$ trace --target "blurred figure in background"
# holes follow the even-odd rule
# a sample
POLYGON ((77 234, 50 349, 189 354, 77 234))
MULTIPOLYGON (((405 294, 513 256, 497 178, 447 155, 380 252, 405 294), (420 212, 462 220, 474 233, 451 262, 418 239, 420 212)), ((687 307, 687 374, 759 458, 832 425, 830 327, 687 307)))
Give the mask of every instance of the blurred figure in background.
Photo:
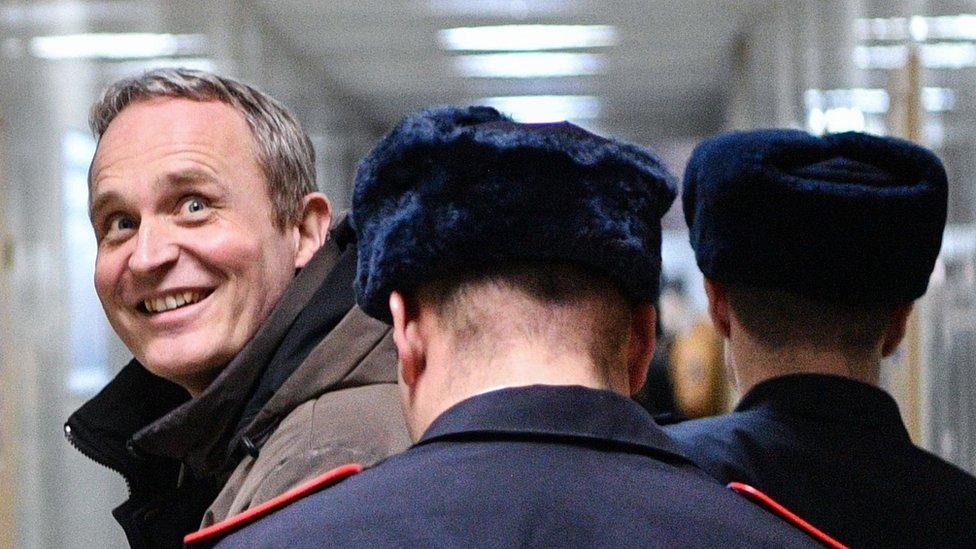
POLYGON ((662 277, 661 293, 655 307, 658 312, 656 333, 657 343, 644 386, 633 397, 653 415, 658 423, 672 423, 683 420, 719 414, 729 411, 729 387, 722 360, 722 342, 706 315, 698 312, 690 303, 682 280, 662 277))
POLYGON ((369 470, 297 502, 225 539, 220 547, 336 546, 341 547, 490 546, 495 547, 748 546, 804 545, 804 536, 714 482, 684 458, 645 411, 628 397, 642 385, 655 342, 655 299, 659 283, 661 238, 660 219, 674 198, 672 178, 654 155, 640 148, 602 138, 570 124, 518 124, 486 107, 432 109, 404 119, 359 165, 352 215, 359 238, 358 301, 369 315, 392 322, 400 363, 400 385, 414 447, 369 470))
POLYGON ((976 479, 912 444, 893 398, 877 387, 880 359, 891 354, 903 337, 913 301, 923 295, 940 248, 946 216, 946 176, 940 160, 930 152, 909 142, 855 133, 837 134, 819 138, 795 130, 763 130, 718 136, 701 143, 690 159, 684 180, 683 206, 698 264, 705 276, 711 319, 725 339, 725 356, 742 399, 732 414, 677 424, 666 429, 695 461, 722 482, 741 481, 762 490, 821 529, 853 547, 934 546, 975 547, 976 479))
POLYGON ((394 349, 386 326, 364 315, 355 305, 352 289, 356 260, 354 236, 344 222, 330 229, 332 214, 329 200, 316 189, 313 146, 295 119, 276 101, 248 85, 204 72, 166 69, 115 82, 92 109, 91 125, 99 144, 89 172, 90 215, 98 243, 94 284, 109 321, 135 357, 109 385, 69 418, 64 431, 79 451, 126 477, 131 498, 113 512, 134 547, 179 547, 186 533, 261 503, 318 474, 350 460, 372 463, 406 447, 408 439, 397 399, 394 349))

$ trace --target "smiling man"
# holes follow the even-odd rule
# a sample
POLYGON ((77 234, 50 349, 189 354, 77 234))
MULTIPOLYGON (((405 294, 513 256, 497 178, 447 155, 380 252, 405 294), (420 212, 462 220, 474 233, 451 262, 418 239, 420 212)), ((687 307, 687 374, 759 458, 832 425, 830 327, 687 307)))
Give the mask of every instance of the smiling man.
POLYGON ((93 108, 91 122, 99 144, 89 173, 90 214, 97 241, 95 288, 111 324, 135 358, 103 391, 70 417, 65 429, 69 440, 88 457, 123 474, 130 488, 130 500, 114 511, 133 546, 180 546, 183 534, 263 502, 344 462, 374 462, 404 448, 409 441, 398 408, 394 351, 385 325, 364 315, 355 305, 352 288, 356 261, 354 237, 343 221, 333 228, 330 202, 315 187, 313 148, 295 119, 275 100, 240 82, 197 71, 160 70, 113 84, 93 108))

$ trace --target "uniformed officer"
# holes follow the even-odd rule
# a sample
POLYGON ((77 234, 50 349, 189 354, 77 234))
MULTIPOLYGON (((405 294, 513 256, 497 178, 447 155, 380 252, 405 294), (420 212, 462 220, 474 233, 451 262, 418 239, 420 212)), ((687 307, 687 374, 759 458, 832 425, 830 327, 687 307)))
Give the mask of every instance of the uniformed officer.
POLYGON ((913 301, 923 295, 939 251, 946 216, 947 184, 943 165, 931 152, 906 141, 854 133, 816 137, 794 130, 763 130, 722 135, 702 142, 691 156, 684 179, 683 206, 698 264, 704 274, 712 320, 725 339, 727 364, 743 397, 732 414, 674 425, 667 430, 701 466, 722 482, 740 481, 757 487, 850 547, 938 546, 976 547, 976 479, 912 444, 893 398, 877 387, 880 359, 891 354, 903 337, 913 301))
POLYGON ((358 301, 369 314, 392 323, 400 361, 400 380, 407 422, 416 444, 406 452, 291 505, 225 539, 220 547, 311 546, 372 547, 463 546, 786 546, 812 543, 801 533, 717 483, 693 466, 629 395, 641 386, 654 345, 655 299, 660 269, 660 219, 675 197, 671 176, 650 151, 599 137, 570 124, 520 125, 486 107, 427 109, 404 120, 361 162, 357 175, 352 216, 359 238, 358 301))

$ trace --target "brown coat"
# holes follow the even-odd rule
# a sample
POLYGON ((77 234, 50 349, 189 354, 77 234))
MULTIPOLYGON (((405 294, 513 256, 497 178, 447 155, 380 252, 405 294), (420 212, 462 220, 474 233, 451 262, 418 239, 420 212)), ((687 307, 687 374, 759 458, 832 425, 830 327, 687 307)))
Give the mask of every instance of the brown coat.
POLYGON ((407 447, 410 441, 402 417, 395 380, 395 353, 388 327, 364 314, 356 306, 315 349, 268 403, 248 429, 247 433, 260 433, 268 419, 278 416, 281 410, 290 410, 264 444, 257 457, 246 456, 238 465, 205 515, 201 526, 213 524, 276 496, 332 468, 352 462, 368 466, 407 447), (334 367, 336 363, 346 365, 348 373, 334 367), (324 388, 337 385, 341 387, 324 393, 324 388))

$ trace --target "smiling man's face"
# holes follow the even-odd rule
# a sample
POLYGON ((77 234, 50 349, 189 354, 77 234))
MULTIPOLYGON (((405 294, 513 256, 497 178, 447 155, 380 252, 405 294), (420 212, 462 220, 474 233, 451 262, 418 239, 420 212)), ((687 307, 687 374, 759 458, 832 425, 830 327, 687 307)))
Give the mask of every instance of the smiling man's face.
POLYGON ((102 136, 92 165, 91 218, 98 243, 94 285, 111 325, 139 361, 151 372, 183 386, 194 396, 203 390, 254 335, 289 283, 298 267, 298 232, 293 226, 280 229, 275 225, 266 179, 255 157, 256 145, 243 115, 225 103, 163 98, 133 103, 120 112, 102 136))

